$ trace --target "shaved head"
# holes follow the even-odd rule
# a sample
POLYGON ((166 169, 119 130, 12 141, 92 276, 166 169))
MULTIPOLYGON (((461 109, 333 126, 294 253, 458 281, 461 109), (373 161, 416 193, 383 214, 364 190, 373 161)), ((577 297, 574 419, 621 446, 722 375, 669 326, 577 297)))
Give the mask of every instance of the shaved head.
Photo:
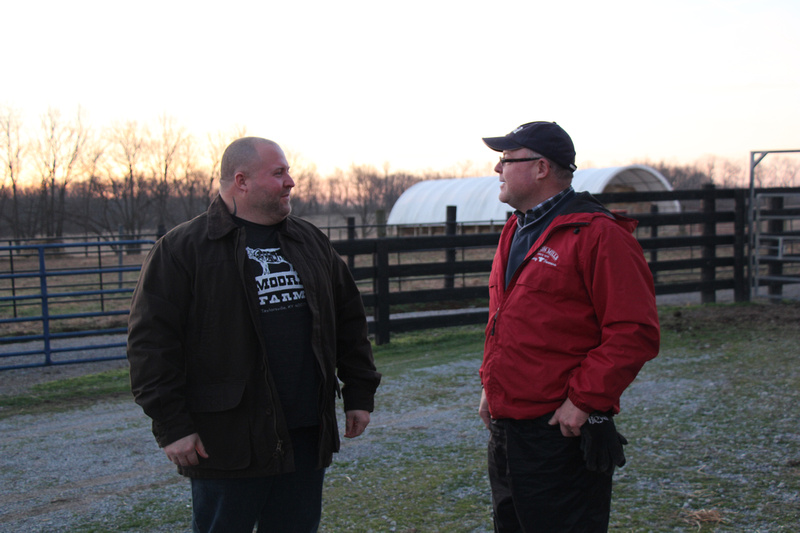
POLYGON ((291 212, 291 190, 295 185, 289 173, 289 166, 283 151, 277 143, 267 139, 256 137, 244 137, 234 141, 226 148, 221 161, 219 194, 230 213, 244 220, 264 225, 276 224, 286 218, 291 212))
POLYGON ((264 144, 279 146, 274 142, 267 139, 256 137, 243 137, 232 142, 226 149, 222 156, 220 174, 220 181, 226 183, 232 182, 234 177, 237 172, 249 172, 260 160, 260 155, 257 149, 258 146, 264 144))

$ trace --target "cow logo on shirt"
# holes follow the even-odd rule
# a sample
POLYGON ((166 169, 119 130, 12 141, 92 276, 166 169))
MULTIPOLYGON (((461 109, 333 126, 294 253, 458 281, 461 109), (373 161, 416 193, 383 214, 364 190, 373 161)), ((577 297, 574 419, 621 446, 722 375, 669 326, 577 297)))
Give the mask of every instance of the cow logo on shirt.
POLYGON ((259 302, 263 310, 275 310, 292 308, 296 302, 306 302, 304 287, 295 268, 282 255, 279 248, 257 249, 246 247, 248 258, 259 263, 263 273, 255 278, 258 292, 259 302))

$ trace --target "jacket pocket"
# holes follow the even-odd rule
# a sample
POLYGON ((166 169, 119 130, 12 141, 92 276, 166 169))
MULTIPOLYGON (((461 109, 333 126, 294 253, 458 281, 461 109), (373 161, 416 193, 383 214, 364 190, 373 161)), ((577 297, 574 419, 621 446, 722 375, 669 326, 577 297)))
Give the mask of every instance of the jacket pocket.
POLYGON ((191 412, 216 412, 229 410, 234 408, 241 403, 244 393, 246 385, 246 381, 231 381, 233 382, 213 383, 206 383, 193 386, 189 395, 189 408, 191 412))
POLYGON ((247 468, 251 462, 251 450, 250 417, 244 399, 246 383, 242 380, 233 382, 201 384, 193 387, 189 395, 189 408, 209 458, 201 459, 200 468, 224 470, 238 470, 247 468))

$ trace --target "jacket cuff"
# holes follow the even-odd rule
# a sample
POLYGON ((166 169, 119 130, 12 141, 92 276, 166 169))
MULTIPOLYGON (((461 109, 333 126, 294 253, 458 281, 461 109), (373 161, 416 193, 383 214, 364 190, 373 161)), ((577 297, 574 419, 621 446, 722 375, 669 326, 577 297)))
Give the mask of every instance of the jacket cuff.
POLYGON ((160 422, 153 421, 152 430, 159 447, 163 448, 172 443, 191 434, 198 433, 190 417, 179 419, 168 422, 160 422))
POLYGON ((568 391, 568 397, 573 404, 579 409, 587 413, 591 413, 598 410, 587 404, 582 401, 574 394, 572 390, 568 391))
POLYGON ((342 395, 345 411, 356 410, 362 410, 370 412, 373 412, 374 408, 374 392, 354 390, 352 388, 345 386, 342 390, 342 395))

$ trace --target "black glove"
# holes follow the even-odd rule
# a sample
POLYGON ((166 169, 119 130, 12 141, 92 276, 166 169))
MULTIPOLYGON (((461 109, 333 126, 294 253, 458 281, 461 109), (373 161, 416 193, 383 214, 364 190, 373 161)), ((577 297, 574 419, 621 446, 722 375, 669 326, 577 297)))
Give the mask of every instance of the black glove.
POLYGON ((612 416, 606 413, 594 412, 589 417, 587 421, 581 428, 581 442, 580 447, 583 452, 584 459, 588 470, 605 473, 609 475, 613 474, 615 466, 622 467, 626 461, 623 448, 628 442, 623 435, 617 432, 612 416))

